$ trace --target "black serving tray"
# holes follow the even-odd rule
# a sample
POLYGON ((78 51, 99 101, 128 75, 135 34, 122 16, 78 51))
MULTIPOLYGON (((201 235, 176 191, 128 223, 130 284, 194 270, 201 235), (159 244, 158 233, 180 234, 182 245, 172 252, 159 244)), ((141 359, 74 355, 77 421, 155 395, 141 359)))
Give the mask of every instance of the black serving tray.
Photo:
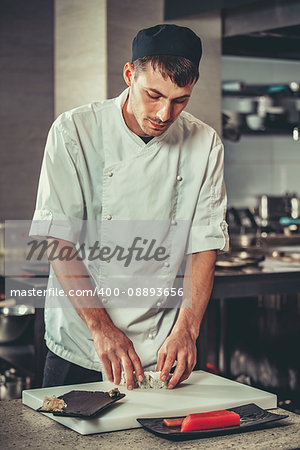
MULTIPOLYGON (((168 427, 163 424, 163 419, 168 418, 166 417, 160 418, 138 418, 137 421, 147 430, 161 437, 174 440, 181 440, 197 438, 202 438, 234 433, 241 432, 260 427, 263 427, 266 423, 277 421, 288 417, 288 415, 281 415, 269 412, 269 411, 262 409, 255 404, 253 403, 241 406, 227 409, 228 411, 232 411, 240 415, 240 426, 226 427, 216 429, 185 432, 180 432, 180 426, 176 427, 168 427)), ((183 416, 177 416, 176 418, 182 417, 183 416)), ((174 418, 176 417, 168 417, 169 418, 174 418)))
POLYGON ((103 410, 107 408, 112 404, 121 399, 125 397, 125 394, 121 394, 113 398, 109 396, 108 392, 98 391, 86 391, 74 390, 69 392, 58 397, 59 399, 63 399, 68 406, 62 411, 53 411, 43 410, 42 407, 37 409, 38 412, 49 413, 53 414, 55 416, 70 417, 86 419, 93 418, 100 414, 103 410))

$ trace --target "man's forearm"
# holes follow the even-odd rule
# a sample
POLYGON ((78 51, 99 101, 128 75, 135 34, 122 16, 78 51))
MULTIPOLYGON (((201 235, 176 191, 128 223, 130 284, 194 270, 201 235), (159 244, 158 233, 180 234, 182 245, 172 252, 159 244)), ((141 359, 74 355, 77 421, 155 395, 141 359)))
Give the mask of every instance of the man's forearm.
MULTIPOLYGON (((68 297, 75 308, 78 314, 88 327, 92 335, 95 349, 103 365, 104 370, 107 376, 109 381, 119 384, 121 379, 121 369, 125 370, 126 384, 128 389, 132 389, 134 381, 133 370, 140 382, 144 377, 141 362, 135 351, 132 341, 119 329, 116 327, 103 307, 99 298, 93 295, 86 297, 69 295, 71 290, 74 292, 93 292, 94 288, 88 272, 82 261, 71 257, 69 261, 60 261, 59 258, 52 261, 52 266, 57 277, 65 293, 68 297)), ((76 248, 72 243, 58 239, 59 243, 57 250, 57 254, 63 254, 62 248, 67 246, 72 248, 72 255, 76 254, 76 248)))
MULTIPOLYGON (((93 292, 94 288, 88 272, 85 266, 81 260, 77 260, 75 256, 68 261, 57 258, 52 260, 51 264, 56 275, 65 293, 81 318, 87 325, 92 333, 98 330, 100 326, 111 325, 112 321, 106 311, 102 306, 101 302, 97 296, 92 295, 86 296, 70 295, 70 292, 74 293, 79 292, 93 292)), ((76 247, 70 242, 59 239, 55 239, 58 243, 57 254, 61 253, 63 248, 72 248, 72 254, 76 255, 76 247)), ((54 240, 52 239, 48 239, 48 243, 54 240)))
POLYGON ((192 337, 196 340, 199 334, 201 324, 207 305, 209 301, 213 285, 216 256, 216 250, 210 250, 189 255, 187 262, 183 287, 183 300, 176 323, 175 324, 172 331, 176 331, 180 329, 190 330, 192 337))

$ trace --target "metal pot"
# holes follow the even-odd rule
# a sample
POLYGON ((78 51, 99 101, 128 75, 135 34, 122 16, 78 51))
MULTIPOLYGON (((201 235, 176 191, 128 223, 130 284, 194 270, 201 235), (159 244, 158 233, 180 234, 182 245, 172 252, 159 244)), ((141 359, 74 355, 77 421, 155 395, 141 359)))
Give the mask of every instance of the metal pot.
POLYGON ((0 344, 4 344, 15 341, 20 338, 27 329, 32 320, 36 310, 32 307, 27 305, 19 305, 14 307, 4 307, 0 308, 0 344))

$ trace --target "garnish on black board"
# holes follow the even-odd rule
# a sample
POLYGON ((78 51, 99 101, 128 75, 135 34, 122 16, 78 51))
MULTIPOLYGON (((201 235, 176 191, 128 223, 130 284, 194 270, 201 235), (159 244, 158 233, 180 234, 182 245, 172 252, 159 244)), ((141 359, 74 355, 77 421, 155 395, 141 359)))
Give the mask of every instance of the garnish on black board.
POLYGON ((43 406, 36 411, 50 413, 57 416, 84 418, 91 418, 96 416, 115 402, 125 397, 125 394, 119 392, 118 388, 115 388, 108 392, 98 391, 81 391, 77 390, 71 391, 56 398, 63 400, 67 406, 63 409, 58 411, 54 410, 44 409, 43 406))

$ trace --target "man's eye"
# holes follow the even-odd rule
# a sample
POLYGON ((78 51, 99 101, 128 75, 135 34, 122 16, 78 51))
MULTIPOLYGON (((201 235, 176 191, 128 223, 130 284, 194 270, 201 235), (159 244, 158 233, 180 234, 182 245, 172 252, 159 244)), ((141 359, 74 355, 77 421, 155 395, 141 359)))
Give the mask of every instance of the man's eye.
POLYGON ((185 103, 188 99, 187 97, 179 99, 174 99, 174 103, 181 104, 185 103))
POLYGON ((153 99, 157 99, 160 97, 158 96, 154 96, 152 95, 148 92, 147 91, 148 96, 153 99))

